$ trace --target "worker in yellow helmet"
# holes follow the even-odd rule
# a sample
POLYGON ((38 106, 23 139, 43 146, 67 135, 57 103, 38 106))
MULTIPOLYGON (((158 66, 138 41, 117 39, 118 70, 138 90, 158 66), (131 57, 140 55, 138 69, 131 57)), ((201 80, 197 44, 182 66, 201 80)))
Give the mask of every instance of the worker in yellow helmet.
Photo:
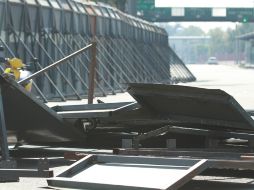
POLYGON ((7 59, 7 67, 4 72, 4 73, 11 74, 13 75, 16 81, 18 81, 20 78, 21 71, 19 70, 21 69, 25 66, 22 61, 23 60, 21 60, 17 58, 13 58, 11 59, 7 59))
MULTIPOLYGON (((11 59, 7 59, 7 67, 4 71, 4 73, 5 73, 14 77, 15 80, 18 81, 21 79, 26 77, 27 76, 23 77, 21 76, 22 74, 22 70, 24 70, 25 66, 25 64, 23 64, 22 60, 17 58, 13 58, 11 59)), ((29 92, 31 92, 32 86, 32 80, 28 81, 27 83, 23 84, 24 88, 29 92)))

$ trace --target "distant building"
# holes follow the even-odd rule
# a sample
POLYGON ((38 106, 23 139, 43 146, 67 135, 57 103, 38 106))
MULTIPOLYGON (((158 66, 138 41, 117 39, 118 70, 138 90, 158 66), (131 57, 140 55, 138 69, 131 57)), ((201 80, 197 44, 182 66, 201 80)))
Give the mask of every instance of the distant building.
POLYGON ((243 34, 245 35, 238 36, 238 39, 245 41, 244 54, 244 62, 248 64, 254 64, 254 32, 250 32, 252 33, 243 34))
POLYGON ((184 62, 188 64, 205 63, 210 55, 209 54, 209 50, 210 36, 171 36, 167 39, 169 39, 169 43, 170 45, 184 62))

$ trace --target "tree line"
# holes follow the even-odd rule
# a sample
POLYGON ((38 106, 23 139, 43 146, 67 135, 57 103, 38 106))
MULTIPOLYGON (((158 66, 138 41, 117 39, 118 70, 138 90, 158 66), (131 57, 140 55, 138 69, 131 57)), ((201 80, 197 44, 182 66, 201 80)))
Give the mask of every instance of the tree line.
POLYGON ((238 37, 247 33, 254 32, 254 24, 252 23, 236 23, 236 27, 234 28, 229 28, 225 30, 224 30, 219 27, 218 27, 211 29, 207 32, 206 32, 201 28, 196 26, 192 26, 184 27, 180 24, 171 25, 168 23, 159 23, 158 25, 166 29, 167 32, 169 36, 210 36, 210 43, 208 44, 203 43, 205 44, 200 43, 197 48, 197 52, 198 50, 201 54, 206 51, 211 56, 219 56, 217 57, 228 55, 234 55, 236 51, 236 46, 239 46, 237 47, 240 55, 244 53, 245 43, 244 41, 240 40, 237 41, 237 37, 238 37))

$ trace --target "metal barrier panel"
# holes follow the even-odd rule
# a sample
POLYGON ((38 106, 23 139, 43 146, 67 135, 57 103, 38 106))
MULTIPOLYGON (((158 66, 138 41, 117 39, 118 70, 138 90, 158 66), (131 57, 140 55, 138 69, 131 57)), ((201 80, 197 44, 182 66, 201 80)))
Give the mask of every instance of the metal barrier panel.
MULTIPOLYGON (((118 92, 123 92, 127 82, 158 83, 172 83, 193 81, 195 78, 175 53, 168 45, 166 31, 153 24, 131 16, 102 3, 84 2, 73 0, 6 0, 0 2, 0 45, 5 46, 5 53, 6 57, 20 57, 26 64, 31 64, 34 72, 39 70, 83 47, 88 44, 95 38, 97 42, 97 63, 95 85, 96 83, 95 91, 96 95, 105 95, 118 92)), ((87 52, 72 59, 65 64, 54 69, 35 79, 34 84, 33 93, 45 101, 50 101, 72 99, 79 99, 87 97, 88 93, 88 85, 89 67, 91 60, 91 52, 87 52)))
POLYGON ((56 177, 47 180, 49 186, 64 188, 83 189, 100 189, 123 190, 138 190, 161 189, 175 190, 181 187, 195 176, 199 174, 210 166, 212 165, 204 159, 183 159, 147 157, 137 156, 122 156, 100 155, 88 155, 88 156, 75 163, 56 177), (155 180, 154 176, 161 176, 155 180))

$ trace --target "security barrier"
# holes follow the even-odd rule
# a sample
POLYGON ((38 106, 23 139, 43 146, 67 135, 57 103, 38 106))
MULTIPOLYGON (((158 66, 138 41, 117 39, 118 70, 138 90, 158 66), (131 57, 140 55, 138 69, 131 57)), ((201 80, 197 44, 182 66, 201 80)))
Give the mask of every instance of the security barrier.
MULTIPOLYGON (((168 45, 168 36, 165 30, 155 25, 124 13, 114 8, 101 3, 86 2, 75 0, 0 0, 0 45, 4 46, 6 57, 18 57, 22 59, 24 63, 31 64, 35 72, 83 47, 95 39, 97 46, 97 61, 95 85, 95 94, 100 95, 114 94, 117 92, 123 92, 125 88, 125 84, 129 82, 150 83, 172 83, 193 81, 195 78, 175 53, 168 45)), ((35 79, 33 92, 45 101, 73 99, 80 99, 88 96, 88 85, 89 65, 91 61, 91 52, 87 52, 56 68, 35 79)))

